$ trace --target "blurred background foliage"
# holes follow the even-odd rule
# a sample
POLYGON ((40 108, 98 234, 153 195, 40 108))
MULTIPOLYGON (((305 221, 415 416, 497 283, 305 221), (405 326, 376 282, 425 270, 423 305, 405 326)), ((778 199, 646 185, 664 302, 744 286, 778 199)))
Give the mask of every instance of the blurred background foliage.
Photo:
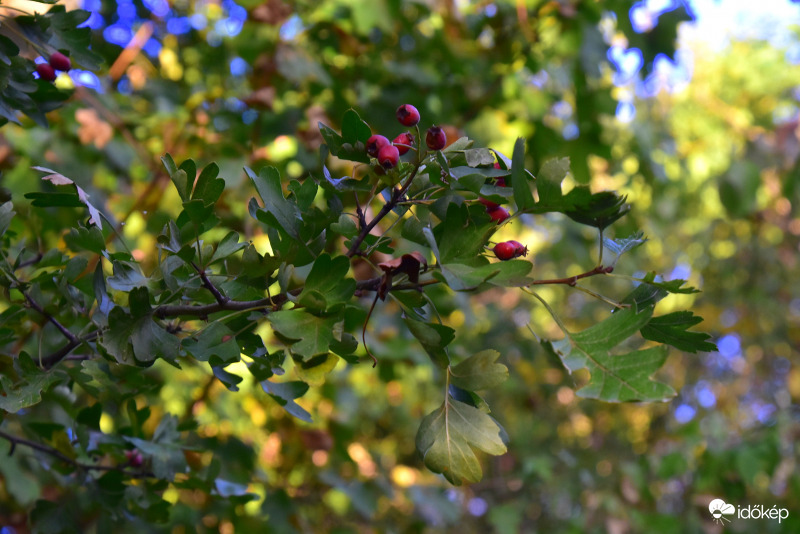
MULTIPOLYGON (((21 195, 44 187, 31 167, 42 164, 73 178, 118 223, 140 262, 154 261, 156 235, 181 206, 158 159, 167 151, 177 160, 216 161, 228 185, 217 215, 263 249, 268 240, 246 215, 247 187, 242 166, 277 165, 285 179, 321 176, 319 120, 333 127, 350 107, 390 139, 400 132, 393 110, 405 101, 419 107, 423 124, 443 124, 452 140, 463 133, 508 155, 517 136, 527 138, 531 170, 553 155, 571 157, 574 182, 626 193, 634 209, 612 229, 621 238, 640 228, 651 239, 619 264, 616 272, 638 276, 651 269, 688 280, 704 293, 668 296, 659 312, 692 305, 719 346, 719 352, 691 355, 673 351, 661 375, 681 392, 671 403, 610 405, 575 397, 575 380, 540 348, 536 336, 561 337, 547 313, 516 292, 491 291, 474 297, 442 291, 434 296, 447 323, 462 332, 453 352, 489 348, 499 349, 512 377, 488 399, 510 438, 508 455, 485 460, 483 482, 455 489, 423 468, 413 443, 418 421, 440 401, 430 363, 399 323, 399 309, 388 303, 371 320, 371 349, 382 360, 378 368, 342 365, 298 402, 315 418, 309 425, 292 418, 248 380, 232 393, 200 366, 177 370, 158 365, 145 373, 151 387, 133 400, 153 412, 145 426, 151 433, 167 414, 198 423, 198 440, 186 455, 189 464, 219 459, 230 486, 210 495, 188 487, 153 488, 171 507, 143 506, 114 532, 388 531, 531 532, 722 532, 707 512, 711 498, 790 509, 788 521, 733 520, 726 532, 800 532, 800 480, 798 476, 800 304, 798 252, 800 183, 800 67, 790 51, 798 34, 782 47, 762 39, 742 39, 715 48, 687 31, 676 51, 676 34, 691 24, 692 12, 679 2, 560 1, 239 0, 85 1, 68 5, 92 11, 93 49, 107 61, 103 70, 62 73, 55 85, 73 95, 63 108, 48 115, 51 127, 7 124, 0 131, 2 186, 11 192, 18 214, 14 229, 42 248, 64 247, 62 230, 74 224, 74 211, 35 212, 21 195)), ((60 474, 35 478, 22 451, 0 462, 0 525, 4 534, 29 531, 26 518, 32 508, 39 525, 102 532, 110 525, 92 491, 65 493, 60 474)), ((536 277, 549 278, 583 272, 597 261, 596 235, 557 215, 524 218, 503 232, 533 250, 536 277)), ((582 329, 602 310, 582 294, 560 287, 542 290, 569 324, 582 329)), ((88 399, 60 390, 25 416, 66 425, 88 399)), ((108 433, 128 421, 121 399, 105 398, 100 426, 108 433)), ((328 162, 337 175, 352 174, 352 166, 328 162)))

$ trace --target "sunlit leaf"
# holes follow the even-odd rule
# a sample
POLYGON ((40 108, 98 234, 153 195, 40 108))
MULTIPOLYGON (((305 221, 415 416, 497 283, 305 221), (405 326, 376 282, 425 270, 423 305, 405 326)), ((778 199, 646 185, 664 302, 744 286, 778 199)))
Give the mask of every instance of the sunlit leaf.
POLYGON ((298 381, 278 383, 266 380, 261 383, 262 388, 291 415, 299 419, 311 423, 312 419, 310 414, 296 403, 295 399, 302 397, 308 391, 309 387, 308 383, 298 381))
POLYGON ((644 338, 661 343, 665 343, 684 351, 695 353, 699 351, 708 352, 717 350, 716 345, 708 341, 711 335, 701 332, 688 332, 689 328, 703 321, 702 317, 695 316, 691 311, 679 311, 653 318, 641 329, 641 333, 644 338))
POLYGON ((552 343, 546 342, 558 354, 566 368, 571 372, 581 369, 587 369, 591 375, 589 383, 577 391, 579 396, 613 402, 640 401, 664 401, 674 396, 676 392, 668 385, 651 379, 652 375, 661 368, 668 354, 664 346, 614 355, 610 351, 623 341, 637 333, 651 318, 653 311, 652 305, 638 311, 631 308, 619 311, 603 321, 583 331, 576 333, 565 332, 565 338, 552 343))
POLYGON ((469 391, 477 391, 494 387, 505 381, 509 376, 507 366, 495 362, 501 354, 497 351, 489 349, 477 353, 450 369, 451 380, 454 385, 469 391))
POLYGON ((481 479, 482 473, 480 463, 473 450, 478 449, 493 455, 503 455, 507 450, 501 436, 501 429, 494 419, 476 408, 453 399, 448 396, 444 403, 436 410, 426 416, 421 422, 416 439, 416 446, 422 455, 425 465, 433 472, 440 473, 454 485, 460 485, 465 482, 476 482, 481 479))

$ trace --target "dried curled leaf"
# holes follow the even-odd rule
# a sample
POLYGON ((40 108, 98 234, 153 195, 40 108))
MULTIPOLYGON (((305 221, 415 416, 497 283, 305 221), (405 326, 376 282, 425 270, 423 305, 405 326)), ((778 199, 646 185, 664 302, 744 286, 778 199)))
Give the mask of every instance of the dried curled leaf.
POLYGON ((419 273, 427 270, 428 266, 427 259, 420 253, 415 251, 377 265, 385 273, 378 291, 378 296, 384 301, 391 284, 391 280, 394 275, 399 274, 406 274, 410 282, 416 284, 419 280, 419 273))
POLYGON ((41 172, 50 173, 41 179, 49 181, 55 185, 74 185, 76 189, 79 200, 86 206, 90 214, 90 224, 94 224, 100 229, 102 229, 101 217, 98 209, 89 202, 89 195, 71 179, 57 172, 47 168, 34 165, 33 169, 41 172))

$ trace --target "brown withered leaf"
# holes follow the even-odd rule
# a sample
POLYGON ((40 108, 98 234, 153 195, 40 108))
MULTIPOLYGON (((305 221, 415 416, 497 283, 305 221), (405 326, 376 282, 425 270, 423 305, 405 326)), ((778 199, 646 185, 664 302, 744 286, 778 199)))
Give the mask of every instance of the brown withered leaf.
POLYGON ((415 284, 419 282, 420 269, 423 273, 428 268, 427 259, 420 253, 415 251, 376 265, 385 272, 378 290, 378 296, 384 301, 391 285, 391 280, 394 275, 404 273, 408 275, 409 281, 415 284))

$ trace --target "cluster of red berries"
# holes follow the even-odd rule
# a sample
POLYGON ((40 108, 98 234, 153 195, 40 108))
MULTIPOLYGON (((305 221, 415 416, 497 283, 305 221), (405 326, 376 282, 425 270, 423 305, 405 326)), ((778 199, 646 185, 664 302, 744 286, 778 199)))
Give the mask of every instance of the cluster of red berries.
POLYGON ((56 77, 56 71, 69 71, 71 68, 71 62, 69 58, 60 52, 54 52, 50 57, 48 63, 41 63, 36 66, 36 71, 41 78, 49 82, 55 81, 56 77))
MULTIPOLYGON (((366 145, 368 155, 378 159, 379 164, 387 170, 393 168, 398 164, 400 156, 406 153, 413 147, 414 137, 410 132, 403 132, 391 141, 384 136, 376 134, 369 138, 366 145)), ((397 109, 396 114, 398 121, 403 125, 409 127, 416 126, 420 120, 420 114, 415 106, 408 104, 403 104, 397 109)), ((445 133, 439 126, 431 126, 426 133, 426 145, 431 150, 440 150, 444 148, 447 141, 445 133)))
POLYGON ((514 240, 500 242, 492 249, 498 259, 505 261, 522 256, 526 256, 528 252, 527 247, 514 240))

